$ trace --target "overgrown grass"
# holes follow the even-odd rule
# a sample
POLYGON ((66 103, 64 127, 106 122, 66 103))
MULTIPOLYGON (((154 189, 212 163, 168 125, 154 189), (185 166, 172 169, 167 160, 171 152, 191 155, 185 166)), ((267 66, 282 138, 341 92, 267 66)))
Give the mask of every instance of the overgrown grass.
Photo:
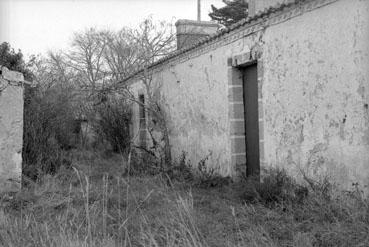
POLYGON ((2 195, 0 214, 0 246, 182 246, 233 246, 369 246, 369 201, 358 191, 347 193, 323 192, 309 187, 309 192, 300 198, 296 196, 297 188, 292 179, 282 172, 271 173, 262 184, 245 183, 208 187, 197 186, 198 181, 191 184, 172 180, 172 187, 160 176, 127 176, 127 166, 117 157, 103 157, 92 153, 74 154, 74 169, 62 169, 54 176, 47 175, 38 183, 29 182, 29 186, 15 195, 2 195))

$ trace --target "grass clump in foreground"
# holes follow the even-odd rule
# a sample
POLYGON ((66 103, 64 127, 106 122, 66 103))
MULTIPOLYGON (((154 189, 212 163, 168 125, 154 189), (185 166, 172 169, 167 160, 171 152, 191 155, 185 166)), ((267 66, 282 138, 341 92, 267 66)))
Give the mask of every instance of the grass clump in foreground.
POLYGON ((116 158, 103 159, 95 154, 80 155, 73 164, 75 169, 61 169, 55 176, 46 176, 37 183, 30 182, 24 190, 12 196, 3 196, 1 200, 0 219, 0 246, 168 246, 295 246, 369 246, 369 202, 358 190, 347 193, 335 193, 329 183, 321 184, 310 182, 306 188, 299 186, 282 171, 272 171, 261 184, 250 181, 220 186, 202 187, 198 181, 189 183, 172 181, 172 186, 168 186, 167 181, 160 176, 124 176, 126 169, 116 158))

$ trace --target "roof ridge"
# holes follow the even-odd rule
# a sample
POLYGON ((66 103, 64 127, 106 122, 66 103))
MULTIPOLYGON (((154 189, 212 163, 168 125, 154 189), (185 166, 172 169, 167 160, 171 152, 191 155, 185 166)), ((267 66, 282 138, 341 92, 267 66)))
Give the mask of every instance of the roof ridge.
POLYGON ((215 40, 246 25, 249 24, 255 23, 260 20, 267 17, 276 12, 280 12, 286 9, 296 5, 300 5, 308 2, 319 1, 317 0, 284 0, 284 1, 273 6, 268 7, 263 10, 259 10, 255 15, 251 17, 247 17, 233 24, 232 25, 221 30, 200 40, 191 46, 185 47, 179 50, 174 51, 168 55, 146 66, 135 71, 130 75, 118 83, 121 83, 126 81, 141 73, 146 69, 150 69, 164 62, 195 49, 205 44, 215 40))

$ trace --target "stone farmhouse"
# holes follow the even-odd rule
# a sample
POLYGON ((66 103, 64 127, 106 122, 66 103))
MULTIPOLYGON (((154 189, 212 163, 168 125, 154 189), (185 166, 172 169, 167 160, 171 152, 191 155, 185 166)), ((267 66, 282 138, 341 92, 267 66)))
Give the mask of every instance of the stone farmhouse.
MULTIPOLYGON (((208 156, 207 165, 224 176, 236 176, 239 168, 245 168, 248 175, 258 176, 269 167, 285 168, 291 175, 301 179, 302 174, 315 178, 328 176, 343 188, 350 188, 354 182, 364 187, 369 186, 369 0, 250 0, 249 17, 233 26, 219 30, 214 23, 183 20, 177 22, 177 51, 130 76, 124 81, 132 90, 137 98, 144 102, 146 93, 141 77, 145 71, 150 73, 153 85, 159 90, 159 97, 167 115, 172 154, 175 158, 185 151, 193 164, 208 156)), ((145 144, 148 137, 146 126, 149 117, 137 104, 134 109, 133 132, 138 134, 137 142, 145 144)))
MULTIPOLYGON (((349 188, 354 182, 365 188, 369 185, 369 0, 249 0, 249 18, 227 28, 220 29, 214 23, 183 20, 177 21, 177 51, 126 78, 124 83, 129 86, 137 99, 144 104, 148 93, 141 78, 149 72, 152 88, 158 91, 157 95, 166 114, 173 158, 185 151, 193 165, 208 156, 207 166, 222 175, 236 177, 239 169, 245 169, 248 176, 262 176, 263 171, 271 167, 282 167, 298 179, 304 174, 314 178, 329 177, 343 188, 349 188)), ((21 185, 23 118, 23 86, 25 82, 22 74, 0 67, 0 192, 18 190, 21 185)), ((150 117, 138 104, 134 106, 132 132, 137 134, 136 144, 148 145, 149 136, 147 128, 150 117)))

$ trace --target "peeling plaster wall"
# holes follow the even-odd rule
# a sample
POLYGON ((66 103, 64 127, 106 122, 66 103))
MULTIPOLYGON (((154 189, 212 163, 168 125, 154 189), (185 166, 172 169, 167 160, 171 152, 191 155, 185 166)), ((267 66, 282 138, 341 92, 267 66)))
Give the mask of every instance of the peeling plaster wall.
POLYGON ((266 164, 281 166, 297 175, 303 170, 312 177, 331 176, 338 183, 345 187, 357 182, 362 186, 369 185, 369 48, 369 1, 351 0, 342 0, 267 29, 263 38, 265 44, 263 52, 264 69, 262 94, 265 112, 265 144, 266 164))
POLYGON ((23 128, 23 86, 19 85, 13 85, 9 84, 3 91, 0 91, 0 192, 10 192, 19 190, 21 185, 22 154, 23 128))
MULTIPOLYGON (((362 185, 369 184, 369 69, 369 53, 368 49, 369 31, 369 0, 340 0, 293 18, 286 19, 227 44, 198 54, 194 51, 188 59, 170 62, 157 68, 153 76, 155 83, 160 90, 160 98, 168 117, 173 156, 178 157, 184 150, 193 165, 211 153, 207 164, 223 175, 235 175, 235 169, 231 149, 230 100, 228 91, 230 80, 228 59, 241 54, 254 54, 255 47, 262 51, 258 61, 260 98, 259 109, 263 118, 263 125, 260 129, 263 140, 261 159, 262 168, 273 166, 285 167, 292 175, 301 176, 300 169, 314 177, 330 175, 338 182, 347 187, 353 182, 358 182, 362 185)), ((133 87, 139 88, 138 84, 133 87)))
MULTIPOLYGON (((153 83, 155 89, 160 92, 159 98, 162 106, 163 106, 168 117, 168 124, 173 157, 177 158, 181 155, 183 151, 187 153, 187 157, 195 167, 199 161, 209 156, 208 160, 206 164, 217 172, 226 176, 234 174, 234 168, 230 166, 231 160, 230 127, 229 117, 228 92, 228 69, 227 58, 241 53, 245 51, 249 51, 249 47, 257 41, 259 36, 255 34, 246 39, 241 39, 234 43, 218 48, 207 53, 195 57, 181 63, 172 63, 163 67, 160 71, 156 71, 153 76, 153 83)), ((138 108, 136 104, 134 108, 134 133, 137 137, 138 129, 138 108)), ((132 85, 133 91, 140 92, 145 92, 144 87, 138 83, 132 85)))

